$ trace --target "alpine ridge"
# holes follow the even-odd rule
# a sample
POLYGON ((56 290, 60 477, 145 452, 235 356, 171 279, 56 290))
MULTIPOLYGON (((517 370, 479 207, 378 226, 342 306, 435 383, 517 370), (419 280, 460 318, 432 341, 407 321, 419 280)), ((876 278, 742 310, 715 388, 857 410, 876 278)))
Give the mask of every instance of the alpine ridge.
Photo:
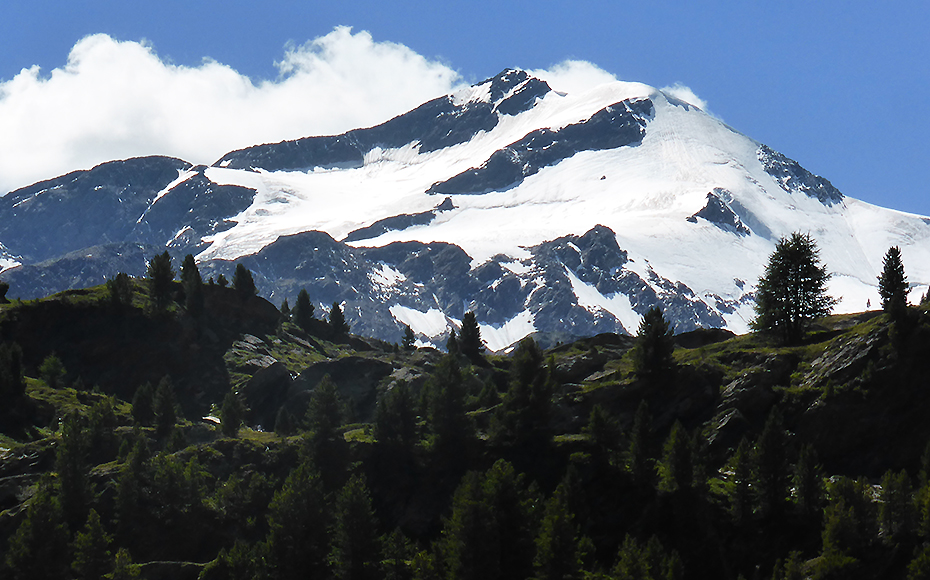
POLYGON ((320 313, 338 301, 354 331, 398 343, 407 324, 423 344, 442 344, 467 310, 475 311, 489 349, 501 351, 532 332, 545 344, 601 332, 634 333, 642 314, 658 304, 678 332, 711 326, 744 333, 752 316, 752 291, 777 240, 795 230, 812 234, 833 277, 829 285, 839 312, 860 311, 878 302, 876 282, 883 254, 892 244, 901 247, 914 298, 930 284, 930 219, 852 200, 795 161, 743 135, 697 107, 647 85, 616 81, 579 93, 565 93, 524 71, 511 69, 461 91, 437 98, 378 126, 251 147, 226 154, 209 167, 161 156, 111 162, 25 187, 0 198, 0 277, 11 285, 9 296, 27 298, 103 281, 121 271, 142 276, 146 258, 165 247, 177 260, 192 252, 206 277, 231 274, 238 261, 252 270, 259 293, 278 304, 306 288, 320 313))

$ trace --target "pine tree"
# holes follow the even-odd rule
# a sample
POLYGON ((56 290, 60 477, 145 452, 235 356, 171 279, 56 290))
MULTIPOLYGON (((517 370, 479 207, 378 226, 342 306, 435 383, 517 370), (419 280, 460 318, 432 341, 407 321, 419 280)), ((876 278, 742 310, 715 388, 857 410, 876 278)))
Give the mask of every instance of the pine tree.
POLYGON ((649 411, 647 401, 643 399, 637 409, 631 431, 627 462, 628 468, 634 480, 642 484, 651 482, 654 474, 649 459, 649 435, 651 428, 652 417, 649 411))
POLYGON ((634 367, 637 376, 654 384, 662 384, 667 380, 674 370, 675 366, 672 356, 674 349, 674 343, 673 334, 669 325, 658 306, 648 309, 641 322, 637 334, 637 341, 632 352, 634 367))
POLYGON ((338 428, 342 423, 342 405, 336 385, 329 376, 325 375, 313 391, 307 413, 307 426, 310 432, 307 441, 308 450, 320 472, 325 489, 329 492, 335 490, 342 483, 346 466, 347 444, 338 428))
POLYGON ((203 282, 198 268, 192 254, 187 254, 182 265, 181 272, 181 279, 185 294, 185 307, 191 315, 197 316, 203 312, 204 304, 203 282))
POLYGON ((335 513, 335 522, 332 535, 333 544, 330 561, 334 577, 339 580, 375 580, 380 577, 379 567, 380 553, 376 532, 376 523, 368 490, 363 480, 357 476, 353 476, 340 491, 336 500, 335 513))
POLYGON ((150 383, 144 383, 137 388, 132 400, 132 415, 137 425, 151 425, 155 418, 154 405, 154 392, 150 383))
POLYGON ((0 304, 8 304, 10 301, 5 297, 10 288, 9 284, 1 280, 0 281, 0 304))
POLYGON ((139 577, 141 570, 139 565, 133 563, 129 551, 125 548, 120 548, 114 558, 113 568, 113 572, 108 576, 108 580, 132 580, 139 577))
POLYGON ((39 367, 39 375, 49 388, 56 389, 63 385, 63 382, 66 375, 66 371, 61 361, 54 352, 45 357, 39 367))
POLYGON ((774 514, 780 514, 787 496, 788 486, 790 479, 786 452, 787 440, 780 413, 777 408, 773 408, 769 415, 762 432, 754 448, 754 469, 753 478, 758 504, 763 515, 774 514))
POLYGON ((544 361, 544 354, 534 339, 528 337, 523 339, 514 351, 509 376, 509 386, 494 417, 493 435, 496 440, 514 445, 522 445, 529 442, 540 442, 546 440, 551 409, 551 399, 554 388, 550 370, 544 361))
POLYGON ((730 462, 730 468, 733 473, 733 487, 730 497, 730 513, 734 523, 741 527, 746 526, 751 520, 753 511, 752 484, 752 452, 748 440, 743 436, 730 462))
POLYGON ((86 524, 82 530, 76 534, 73 544, 74 556, 72 567, 84 580, 101 580, 112 568, 112 557, 109 548, 112 538, 105 530, 96 510, 90 509, 86 524))
POLYGON ((284 298, 280 307, 280 311, 282 315, 285 320, 289 320, 291 316, 291 310, 289 306, 287 298, 284 298))
POLYGON ((478 360, 484 350, 484 346, 480 334, 480 330, 474 312, 470 311, 464 314, 462 320, 462 326, 458 341, 461 353, 470 359, 474 361, 478 360))
POLYGON ((690 489, 692 485, 693 471, 691 440, 680 422, 676 421, 663 447, 663 454, 659 469, 660 475, 659 489, 666 492, 690 489))
POLYGON ((56 451, 56 470, 58 474, 61 504, 67 522, 74 527, 84 520, 91 497, 91 492, 86 457, 88 449, 81 417, 75 411, 65 417, 61 429, 61 435, 56 451))
POLYGON ((220 287, 225 288, 227 287, 229 283, 225 277, 222 273, 218 275, 216 282, 220 287))
POLYGON ((916 530, 916 512, 913 500, 911 483, 906 471, 902 470, 898 473, 888 470, 882 477, 878 516, 881 533, 886 543, 893 544, 904 538, 908 537, 916 530))
POLYGON ((296 304, 293 313, 293 318, 298 327, 306 332, 310 331, 311 323, 314 313, 314 307, 310 300, 309 295, 305 289, 301 289, 298 295, 296 304))
POLYGON ((429 397, 428 404, 427 427, 430 433, 434 453, 439 457, 448 459, 455 458, 459 461, 473 433, 470 421, 466 414, 465 404, 464 377, 456 357, 450 354, 443 357, 429 378, 426 387, 429 397))
POLYGON ((415 349, 415 345, 416 337, 413 331, 409 325, 404 325, 404 334, 402 339, 402 343, 404 350, 411 351, 415 349))
POLYGON ((171 299, 171 295, 172 283, 175 277, 175 272, 172 265, 170 256, 166 250, 164 253, 153 257, 148 263, 146 276, 152 303, 153 310, 156 312, 161 312, 165 310, 169 304, 171 299))
POLYGON ((582 432, 587 435, 594 450, 594 457, 599 465, 608 465, 619 440, 619 430, 615 421, 607 412, 601 404, 597 403, 592 407, 587 424, 582 432))
POLYGON ((449 354, 457 356, 460 352, 460 348, 457 337, 456 333, 455 328, 451 328, 449 336, 446 343, 446 349, 449 354))
POLYGON ((377 404, 375 416, 374 435, 379 445, 384 445, 409 449, 416 443, 417 429, 413 398, 407 385, 404 381, 400 381, 382 395, 377 404))
POLYGON ((156 435, 160 437, 165 437, 171 433, 177 420, 177 406, 173 384, 170 377, 166 376, 160 381, 153 397, 153 410, 155 418, 156 435))
POLYGON ((581 577, 581 564, 578 546, 578 531, 574 515, 570 510, 567 485, 561 483, 547 502, 536 541, 537 552, 534 561, 535 576, 536 580, 573 580, 581 577))
POLYGON ((444 523, 442 543, 447 562, 448 578, 458 580, 478 580, 499 578, 499 540, 494 533, 493 519, 495 515, 487 502, 482 489, 483 478, 478 472, 468 472, 454 493, 451 517, 444 523))
POLYGON ((329 322, 333 335, 337 337, 341 337, 349 333, 350 327, 346 321, 342 310, 338 302, 334 302, 330 311, 329 318, 329 322))
POLYGON ((38 490, 31 500, 24 519, 10 539, 6 553, 6 564, 14 580, 58 580, 67 576, 69 566, 68 555, 68 543, 69 533, 59 501, 54 492, 54 486, 50 476, 46 475, 39 481, 38 490))
POLYGON ((234 391, 230 389, 225 396, 220 411, 221 432, 228 437, 236 437, 243 422, 243 410, 241 401, 234 391))
POLYGON ((244 301, 245 300, 257 294, 257 290, 251 272, 239 262, 236 266, 233 281, 233 287, 244 301))
POLYGON ((107 280, 106 285, 109 298, 111 303, 117 306, 122 305, 131 306, 132 302, 133 292, 132 284, 127 273, 120 272, 113 278, 107 280))
POLYGON ((805 444, 801 448, 795 468, 793 481, 798 509, 801 513, 807 516, 812 516, 820 512, 822 508, 824 490, 823 485, 823 470, 819 464, 816 452, 811 445, 805 444))
POLYGON ((819 252, 815 242, 809 235, 796 232, 779 241, 766 267, 764 275, 760 278, 755 295, 755 306, 756 318, 751 322, 754 330, 772 332, 780 337, 785 344, 793 344, 799 342, 813 321, 829 314, 836 300, 826 294, 826 286, 830 276, 825 267, 820 265, 819 252))
POLYGON ((289 474, 280 490, 275 493, 267 511, 268 534, 265 542, 270 576, 277 580, 285 580, 293 578, 321 578, 327 575, 326 556, 329 552, 328 533, 328 519, 325 508, 325 503, 319 477, 306 462, 302 462, 289 474))
POLYGON ((907 292, 908 286, 901 255, 900 247, 893 246, 887 250, 883 260, 883 269, 881 274, 878 278, 878 285, 883 310, 896 319, 907 309, 907 292))

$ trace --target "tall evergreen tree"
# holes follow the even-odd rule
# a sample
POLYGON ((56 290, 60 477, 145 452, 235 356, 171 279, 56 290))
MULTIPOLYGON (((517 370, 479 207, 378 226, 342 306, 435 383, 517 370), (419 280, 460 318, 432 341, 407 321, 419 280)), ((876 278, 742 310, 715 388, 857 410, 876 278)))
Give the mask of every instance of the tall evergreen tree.
POLYGON ((74 560, 71 567, 85 580, 101 580, 112 568, 112 558, 109 548, 112 538, 106 531, 96 510, 90 509, 86 524, 82 530, 76 534, 73 544, 74 552, 74 560))
POLYGON ((571 512, 567 485, 563 482, 557 487, 552 496, 546 503, 536 542, 536 555, 534 560, 535 578, 539 580, 573 580, 581 577, 581 562, 579 550, 578 528, 574 520, 576 516, 571 512))
POLYGON ((466 414, 465 404, 464 377, 456 356, 449 354, 442 358, 428 380, 426 387, 429 394, 427 424, 431 436, 433 451, 440 457, 449 459, 454 458, 461 458, 473 433, 470 421, 466 414))
POLYGON ((192 254, 187 254, 182 265, 181 272, 181 279, 185 294, 185 307, 191 315, 197 316, 203 312, 204 306, 203 280, 192 254))
POLYGON ((801 448, 795 467, 793 481, 793 487, 795 491, 798 510, 804 515, 811 516, 819 513, 822 508, 824 489, 823 480, 824 474, 822 468, 819 464, 816 452, 811 445, 805 444, 801 448))
POLYGON ((493 533, 493 522, 494 515, 483 493, 482 485, 483 479, 479 472, 468 472, 454 494, 451 517, 445 523, 443 531, 443 550, 447 560, 448 578, 458 580, 492 580, 499 577, 500 547, 498 539, 493 533))
POLYGON ((291 316, 291 310, 287 298, 284 298, 282 302, 281 306, 279 310, 284 318, 285 320, 289 320, 291 316))
POLYGON ((480 335, 480 331, 474 311, 469 311, 464 314, 462 320, 462 326, 458 341, 461 353, 473 361, 478 360, 484 350, 484 346, 480 335))
POLYGON ((375 580, 380 578, 380 551, 376 531, 376 523, 368 490, 363 480, 357 476, 352 476, 337 496, 335 508, 335 521, 332 536, 332 549, 330 561, 334 577, 339 580, 375 580))
POLYGON ((123 272, 118 272, 113 279, 108 279, 106 283, 107 292, 111 303, 118 306, 120 305, 131 306, 133 294, 133 288, 129 275, 123 272))
POLYGON ((75 411, 65 417, 61 429, 61 436, 56 451, 56 468, 58 475, 61 502, 65 517, 71 527, 76 527, 84 521, 91 497, 90 482, 88 478, 88 469, 86 457, 88 452, 87 443, 81 417, 75 411))
POLYGON ((153 409, 155 420, 156 434, 160 437, 165 437, 171 433, 177 420, 177 406, 173 383, 167 375, 163 377, 155 391, 153 398, 153 409))
POLYGON ((233 281, 233 287, 242 299, 244 300, 256 295, 257 291, 254 280, 250 271, 242 263, 237 263, 235 270, 233 281))
POLYGON ((693 470, 691 440, 680 422, 676 421, 663 447, 663 454, 659 469, 660 475, 660 490, 668 492, 690 489, 692 485, 693 470))
POLYGON ((6 297, 7 292, 8 292, 10 287, 8 283, 0 280, 0 304, 6 304, 10 302, 6 297))
POLYGON ((878 278, 878 287, 883 310, 894 317, 898 317, 905 311, 907 304, 907 292, 908 286, 901 255, 900 247, 892 246, 887 251, 883 259, 883 269, 881 274, 878 278))
POLYGON ((627 462, 628 468, 634 480, 640 483, 650 483, 654 474, 650 461, 649 443, 652 418, 646 400, 643 399, 637 409, 631 431, 627 462))
POLYGON ((286 580, 303 577, 313 578, 326 577, 327 571, 326 557, 329 552, 328 531, 329 520, 325 508, 325 502, 318 474, 305 462, 301 462, 288 476, 280 490, 275 493, 267 512, 268 534, 265 543, 268 554, 267 561, 270 577, 276 580, 286 580))
POLYGON ((306 332, 310 332, 311 321, 314 316, 314 307, 310 300, 307 290, 302 288, 298 295, 296 304, 293 313, 293 319, 297 326, 306 332))
POLYGON ((349 333, 350 327, 346 321, 342 310, 338 302, 334 302, 330 311, 329 318, 329 322, 331 330, 334 336, 341 337, 349 333))
POLYGON ((551 399, 554 388, 550 370, 544 361, 544 354, 534 339, 527 337, 520 342, 513 354, 509 376, 509 387, 503 398, 494 418, 493 437, 499 441, 519 445, 532 441, 538 442, 547 438, 547 432, 551 409, 551 399))
POLYGON ((416 442, 417 432, 417 423, 414 408, 414 399, 405 381, 399 381, 396 385, 382 395, 377 404, 375 415, 374 435, 379 445, 385 445, 403 448, 409 448, 416 442))
POLYGON ((54 352, 45 357, 39 367, 39 375, 49 388, 56 389, 64 384, 62 384, 66 375, 66 371, 64 366, 61 361, 54 352))
POLYGON ((778 335, 786 345, 796 343, 804 336, 807 329, 814 320, 829 314, 836 300, 826 294, 826 286, 830 276, 825 267, 820 265, 819 251, 811 235, 796 232, 779 241, 766 266, 764 275, 760 278, 755 296, 755 307, 756 317, 751 324, 756 331, 768 331, 778 335))
POLYGON ((307 426, 310 432, 307 441, 308 450, 321 475, 326 492, 334 491, 342 484, 347 463, 347 444, 342 434, 338 429, 342 423, 342 405, 337 388, 330 376, 326 374, 313 391, 307 413, 307 426))
POLYGON ((113 566, 113 572, 108 576, 108 580, 133 580, 139 577, 141 570, 139 565, 133 563, 129 551, 125 548, 120 548, 114 557, 113 566))
POLYGON ((770 412, 762 432, 754 448, 754 469, 753 476, 754 486, 760 511, 764 515, 781 513, 786 499, 790 480, 787 457, 787 438, 781 415, 777 407, 770 412))
POLYGON ((171 258, 167 251, 152 257, 148 263, 146 277, 152 302, 152 307, 155 312, 160 312, 166 309, 171 300, 172 283, 176 274, 171 262, 171 258))
POLYGON ((236 437, 243 422, 243 405, 239 398, 233 390, 229 390, 225 396, 220 411, 221 432, 228 437, 236 437))
POLYGON ((675 366, 672 356, 674 349, 674 343, 673 334, 669 324, 658 307, 648 309, 641 322, 637 334, 637 342, 632 351, 635 373, 641 378, 655 384, 661 384, 667 379, 673 371, 675 366))
POLYGON ((733 474, 733 486, 730 497, 729 511, 734 522, 737 526, 744 527, 750 522, 753 514, 752 479, 752 451, 748 441, 744 436, 730 461, 730 468, 733 474))
POLYGON ((902 470, 898 473, 888 470, 884 475, 882 479, 878 514, 881 533, 886 543, 893 544, 904 538, 909 537, 916 529, 916 511, 913 498, 911 481, 906 471, 902 470))
POLYGON ((410 351, 415 349, 415 345, 416 337, 413 331, 409 325, 404 325, 404 334, 402 340, 402 345, 405 350, 410 351))
POLYGON ((67 576, 69 566, 68 549, 69 532, 59 501, 54 492, 54 485, 49 475, 45 475, 40 479, 38 490, 31 500, 25 517, 9 541, 6 553, 6 563, 13 580, 58 580, 67 576))
POLYGON ((144 383, 138 387, 132 399, 132 416, 137 425, 151 425, 155 419, 154 404, 154 391, 150 383, 144 383))

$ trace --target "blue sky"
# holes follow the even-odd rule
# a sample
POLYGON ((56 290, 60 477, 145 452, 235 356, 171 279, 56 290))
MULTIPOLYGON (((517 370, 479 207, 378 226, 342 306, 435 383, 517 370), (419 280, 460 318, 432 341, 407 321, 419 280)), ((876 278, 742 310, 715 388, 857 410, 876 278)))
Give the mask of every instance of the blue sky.
POLYGON ((930 215, 930 197, 924 174, 930 152, 930 89, 930 3, 923 1, 856 2, 583 2, 479 2, 449 4, 436 2, 164 1, 155 2, 13 0, 0 4, 0 156, 11 160, 8 166, 0 158, 0 191, 91 163, 95 157, 114 158, 146 153, 187 154, 188 161, 211 162, 209 155, 263 140, 294 138, 287 130, 336 130, 347 124, 369 124, 407 109, 457 83, 479 81, 507 67, 547 69, 567 60, 587 61, 621 79, 662 87, 680 83, 695 91, 711 111, 734 128, 778 150, 831 181, 847 195, 899 210, 930 215), (206 126, 207 113, 191 106, 186 149, 155 133, 167 131, 180 114, 146 115, 121 104, 120 97, 146 107, 144 95, 184 103, 231 93, 254 95, 228 108, 228 118, 241 118, 249 128, 230 135, 206 126), (356 104, 354 110, 290 121, 282 116, 299 107, 283 106, 285 88, 329 88, 346 97, 336 104, 322 96, 308 101, 315 110, 356 104), (163 84, 180 87, 171 95, 147 88, 140 97, 124 84, 134 71, 147 71, 139 46, 170 71, 163 84), (60 83, 45 82, 69 63, 69 55, 85 36, 101 33, 125 44, 83 43, 81 74, 60 83), (106 124, 118 116, 125 123, 154 125, 143 145, 106 124), (380 71, 390 72, 397 89, 375 82, 359 87, 380 71), (259 107, 266 102, 262 116, 243 112, 245 106, 259 107), (214 141, 199 146, 198 135, 216 133, 214 141), (336 26, 351 26, 353 34, 334 34, 336 26), (78 78, 101 93, 82 92, 78 78), (304 73, 305 84, 281 80, 304 73), (86 128, 99 113, 98 134, 86 128), (371 104, 390 91, 388 104, 371 104), (37 65, 41 69, 25 76, 20 71, 37 65), (217 81, 199 85, 198 75, 217 81), (379 64, 366 72, 365 61, 379 64), (100 111, 84 111, 96 103, 100 111), (322 37, 330 41, 307 45, 322 37), (275 64, 291 62, 286 70, 275 64))

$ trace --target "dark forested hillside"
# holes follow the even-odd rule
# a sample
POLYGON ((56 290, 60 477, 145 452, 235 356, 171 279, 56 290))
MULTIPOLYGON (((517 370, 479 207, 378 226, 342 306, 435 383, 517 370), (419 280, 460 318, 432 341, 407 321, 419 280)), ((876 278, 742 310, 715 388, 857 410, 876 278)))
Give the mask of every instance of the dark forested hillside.
POLYGON ((371 340, 350 333, 337 318, 300 310, 286 315, 248 289, 244 275, 230 288, 181 271, 182 281, 159 286, 150 279, 115 278, 106 285, 0 307, 0 578, 389 578, 393 579, 648 578, 922 578, 930 574, 930 421, 930 318, 923 306, 890 316, 877 312, 823 318, 799 344, 786 347, 761 334, 738 336, 715 329, 670 336, 659 318, 638 339, 606 333, 544 351, 529 337, 507 355, 484 354, 472 323, 443 351, 371 340))

